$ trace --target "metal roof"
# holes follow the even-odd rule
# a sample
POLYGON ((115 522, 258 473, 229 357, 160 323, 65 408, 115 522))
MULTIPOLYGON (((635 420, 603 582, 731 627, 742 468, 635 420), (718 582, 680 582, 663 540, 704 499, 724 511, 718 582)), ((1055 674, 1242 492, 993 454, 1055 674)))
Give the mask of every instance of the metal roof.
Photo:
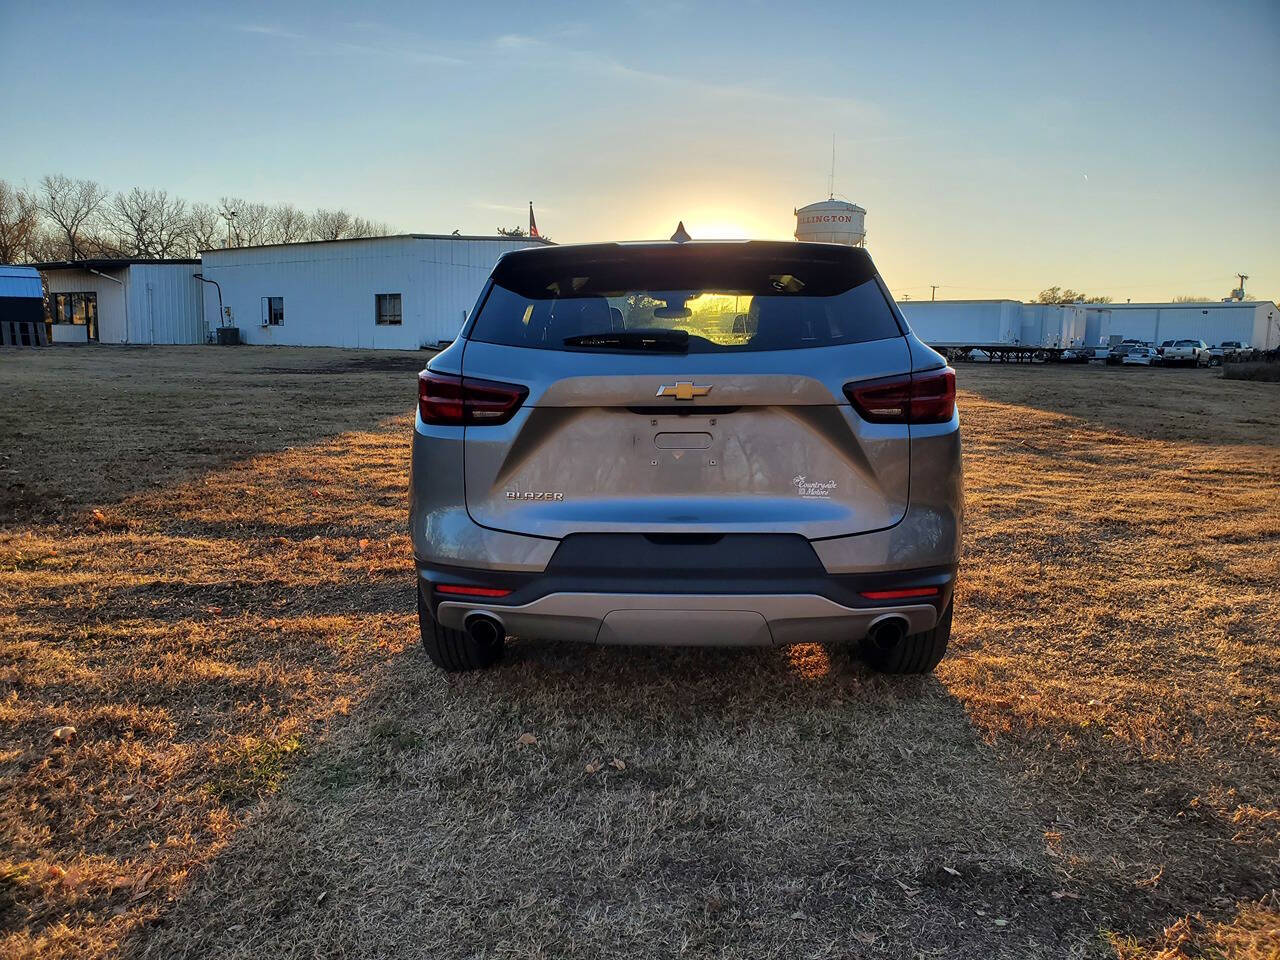
POLYGON ((1212 301, 1202 301, 1130 303, 1085 303, 1081 305, 1091 309, 1150 309, 1154 308, 1165 309, 1198 309, 1245 308, 1254 308, 1272 302, 1264 300, 1247 300, 1243 301, 1229 300, 1214 300, 1212 301))
POLYGON ((33 268, 27 266, 7 265, 0 264, 0 297, 42 298, 43 294, 42 280, 39 273, 33 268))
POLYGON ((200 250, 201 255, 208 253, 229 253, 237 251, 264 249, 283 247, 294 247, 374 241, 416 239, 474 241, 526 241, 545 245, 556 246, 553 241, 541 237, 490 235, 465 235, 443 234, 412 233, 370 237, 313 240, 231 247, 217 247, 200 250))
POLYGON ((85 270, 121 270, 133 265, 177 264, 186 265, 199 265, 200 259, 156 259, 134 258, 93 258, 73 261, 52 262, 32 264, 34 268, 43 271, 78 269, 85 270))

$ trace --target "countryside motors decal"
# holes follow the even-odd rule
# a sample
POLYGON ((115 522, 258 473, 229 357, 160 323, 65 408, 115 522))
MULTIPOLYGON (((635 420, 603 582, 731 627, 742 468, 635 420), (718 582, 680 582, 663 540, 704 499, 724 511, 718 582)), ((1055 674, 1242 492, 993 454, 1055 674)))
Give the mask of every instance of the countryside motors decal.
POLYGON ((809 481, 805 475, 798 475, 791 480, 801 497, 810 498, 829 499, 838 484, 836 480, 816 481, 809 481))

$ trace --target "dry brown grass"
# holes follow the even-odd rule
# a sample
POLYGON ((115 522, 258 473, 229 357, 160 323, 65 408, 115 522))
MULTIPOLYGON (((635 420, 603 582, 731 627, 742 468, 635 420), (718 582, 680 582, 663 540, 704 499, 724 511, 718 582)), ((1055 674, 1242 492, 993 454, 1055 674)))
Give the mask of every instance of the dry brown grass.
POLYGON ((1280 382, 1280 363, 1273 362, 1256 362, 1230 363, 1223 365, 1222 376, 1227 379, 1246 380, 1275 383, 1280 382))
POLYGON ((0 589, 0 954, 16 956, 389 956, 1064 957, 1277 957, 1280 802, 1280 641, 1280 403, 1269 384, 1225 382, 1207 371, 962 367, 970 526, 952 653, 932 679, 889 679, 869 674, 836 648, 728 652, 607 649, 515 642, 502 669, 451 679, 417 654, 404 518, 406 453, 417 355, 201 349, 51 350, 0 357, 15 400, 1 412, 0 589), (78 728, 70 742, 50 738, 63 723, 78 728))

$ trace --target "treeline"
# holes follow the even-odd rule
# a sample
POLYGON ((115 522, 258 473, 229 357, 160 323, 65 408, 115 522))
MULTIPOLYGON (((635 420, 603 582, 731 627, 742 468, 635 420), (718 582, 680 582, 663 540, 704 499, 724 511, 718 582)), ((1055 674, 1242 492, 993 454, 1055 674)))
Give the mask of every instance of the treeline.
POLYGON ((117 257, 153 259, 192 258, 205 249, 304 241, 383 236, 392 233, 388 225, 356 216, 343 209, 304 211, 289 203, 269 204, 222 196, 217 203, 191 202, 161 190, 137 188, 112 194, 95 181, 69 178, 63 175, 45 175, 34 188, 22 188, 0 179, 0 263, 31 263, 117 257))

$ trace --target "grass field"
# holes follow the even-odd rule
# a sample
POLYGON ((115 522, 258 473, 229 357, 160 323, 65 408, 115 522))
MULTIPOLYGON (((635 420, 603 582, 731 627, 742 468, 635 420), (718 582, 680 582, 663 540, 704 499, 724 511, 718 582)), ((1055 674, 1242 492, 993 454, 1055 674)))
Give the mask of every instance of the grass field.
POLYGON ((1217 371, 961 366, 969 525, 951 653, 931 678, 872 675, 838 648, 682 652, 513 642, 500 669, 446 678, 418 652, 405 513, 407 455, 419 355, 243 348, 56 348, 0 354, 0 956, 11 957, 513 957, 1155 958, 1280 957, 1280 386, 1220 379, 1217 371))

